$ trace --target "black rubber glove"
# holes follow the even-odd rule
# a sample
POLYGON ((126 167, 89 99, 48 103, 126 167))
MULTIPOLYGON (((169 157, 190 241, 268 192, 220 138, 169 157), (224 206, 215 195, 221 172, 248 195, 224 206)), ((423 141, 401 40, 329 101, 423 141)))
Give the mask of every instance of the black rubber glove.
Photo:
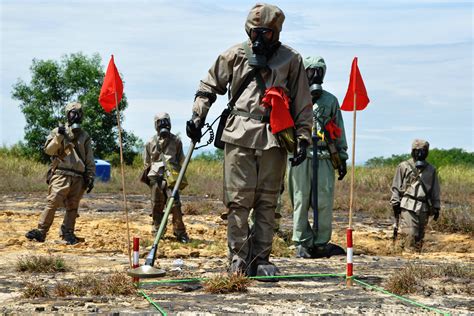
POLYGON ((64 125, 60 124, 58 127, 58 134, 63 135, 65 135, 66 131, 66 129, 64 125))
POLYGON ((293 158, 290 158, 291 164, 292 167, 297 166, 303 162, 306 159, 307 153, 308 142, 306 140, 302 140, 298 142, 298 144, 297 151, 293 158))
POLYGON ((341 160, 341 164, 338 169, 338 173, 339 175, 338 180, 342 180, 345 176, 347 173, 347 167, 346 162, 345 160, 341 160))
POLYGON ((87 184, 87 191, 85 192, 90 193, 94 187, 94 179, 88 179, 87 184))
POLYGON ((201 126, 196 126, 196 125, 193 119, 190 119, 190 120, 186 122, 186 133, 189 138, 195 143, 199 143, 202 136, 201 126))
POLYGON ((433 220, 436 221, 438 220, 440 213, 440 209, 433 209, 433 213, 432 211, 433 216, 433 220))
POLYGON ((401 213, 401 209, 399 204, 395 204, 397 205, 392 205, 394 216, 394 217, 398 217, 401 213))

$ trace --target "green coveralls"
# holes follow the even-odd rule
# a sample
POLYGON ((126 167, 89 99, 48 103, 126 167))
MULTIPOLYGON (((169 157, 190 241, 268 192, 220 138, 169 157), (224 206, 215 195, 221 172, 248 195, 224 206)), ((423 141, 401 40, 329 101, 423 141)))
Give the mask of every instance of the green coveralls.
MULTIPOLYGON (((319 141, 317 145, 318 147, 318 209, 318 229, 314 231, 308 220, 308 214, 312 200, 311 196, 313 172, 312 168, 313 148, 309 147, 307 153, 307 159, 297 167, 288 167, 288 185, 290 198, 293 209, 293 235, 292 240, 298 245, 302 245, 308 248, 325 245, 330 241, 332 230, 332 214, 334 194, 335 171, 330 161, 330 157, 325 141, 319 141)), ((317 124, 316 128, 319 132, 334 116, 336 125, 342 129, 342 136, 335 141, 339 154, 341 160, 347 160, 347 146, 342 116, 337 98, 329 92, 323 90, 322 95, 313 103, 313 115, 317 120, 317 124)))

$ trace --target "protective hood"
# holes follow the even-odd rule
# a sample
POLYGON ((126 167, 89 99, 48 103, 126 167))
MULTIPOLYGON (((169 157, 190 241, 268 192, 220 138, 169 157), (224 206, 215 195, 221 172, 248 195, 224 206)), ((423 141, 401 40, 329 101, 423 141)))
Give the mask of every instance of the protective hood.
POLYGON ((412 144, 412 150, 415 149, 424 149, 429 150, 429 142, 421 139, 415 139, 412 144))
POLYGON ((311 68, 315 68, 319 67, 323 68, 324 72, 323 80, 326 72, 326 65, 324 59, 320 56, 316 56, 318 57, 306 57, 303 61, 305 70, 306 69, 311 68))
POLYGON ((417 169, 421 169, 425 168, 427 164, 426 161, 425 161, 428 155, 429 151, 429 144, 427 141, 419 139, 415 139, 412 144, 412 148, 411 155, 415 162, 415 166, 417 169))
POLYGON ((163 113, 158 113, 154 118, 154 123, 155 129, 161 137, 165 137, 169 136, 171 129, 171 123, 170 116, 168 113, 162 112, 163 113))
POLYGON ((67 125, 71 127, 74 130, 79 130, 81 127, 83 112, 81 103, 77 102, 70 102, 72 103, 68 103, 65 107, 65 113, 67 120, 67 125))
POLYGON ((72 110, 76 110, 82 113, 82 104, 78 102, 70 102, 72 103, 68 103, 65 107, 65 112, 66 116, 72 110))
POLYGON ((275 43, 279 41, 279 36, 282 29, 283 23, 285 19, 285 16, 282 10, 276 6, 263 3, 257 3, 250 11, 245 24, 245 30, 250 38, 250 29, 255 28, 261 27, 273 29, 273 34, 272 43, 275 43))

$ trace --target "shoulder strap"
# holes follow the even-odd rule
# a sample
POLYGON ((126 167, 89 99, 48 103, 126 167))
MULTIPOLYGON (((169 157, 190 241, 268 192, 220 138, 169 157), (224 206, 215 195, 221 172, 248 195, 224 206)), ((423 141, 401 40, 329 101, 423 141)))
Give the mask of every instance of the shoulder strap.
MULTIPOLYGON (((261 91, 262 95, 265 93, 266 89, 266 85, 263 79, 259 70, 260 69, 254 68, 252 69, 255 70, 255 76, 257 83, 258 86, 261 91)), ((243 42, 242 45, 244 49, 247 60, 249 60, 251 56, 252 53, 249 46, 248 46, 247 42, 243 42)))
POLYGON ((231 99, 230 99, 228 103, 228 107, 232 110, 234 108, 235 104, 235 103, 243 92, 244 91, 255 76, 256 72, 256 69, 254 68, 247 74, 244 80, 237 90, 235 94, 233 94, 231 99))
POLYGON ((430 194, 432 193, 428 191, 421 177, 420 173, 416 168, 415 166, 408 162, 407 163, 410 168, 411 168, 412 172, 416 175, 416 179, 418 179, 427 199, 427 200, 431 200, 430 194))

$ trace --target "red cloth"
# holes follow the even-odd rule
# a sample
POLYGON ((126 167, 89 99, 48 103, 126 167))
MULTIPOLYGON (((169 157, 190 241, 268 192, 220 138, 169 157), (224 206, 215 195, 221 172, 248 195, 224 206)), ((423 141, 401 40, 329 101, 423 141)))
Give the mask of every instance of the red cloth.
POLYGON ((356 110, 364 110, 370 101, 368 97, 366 89, 361 75, 357 63, 357 57, 354 57, 351 70, 349 86, 342 105, 340 110, 349 111, 354 111, 354 95, 356 95, 356 110))
POLYGON ((112 55, 108 65, 99 97, 99 102, 105 111, 109 112, 114 109, 121 100, 123 95, 123 84, 117 69, 114 63, 114 59, 113 55, 112 55))
POLYGON ((342 133, 342 129, 340 127, 339 128, 335 122, 335 118, 333 118, 326 124, 325 129, 328 132, 329 136, 332 140, 336 140, 336 139, 341 137, 342 133))
POLYGON ((289 99, 282 87, 271 87, 266 90, 261 105, 266 108, 271 108, 270 119, 270 126, 273 135, 281 131, 294 126, 294 122, 291 116, 289 109, 289 99))

